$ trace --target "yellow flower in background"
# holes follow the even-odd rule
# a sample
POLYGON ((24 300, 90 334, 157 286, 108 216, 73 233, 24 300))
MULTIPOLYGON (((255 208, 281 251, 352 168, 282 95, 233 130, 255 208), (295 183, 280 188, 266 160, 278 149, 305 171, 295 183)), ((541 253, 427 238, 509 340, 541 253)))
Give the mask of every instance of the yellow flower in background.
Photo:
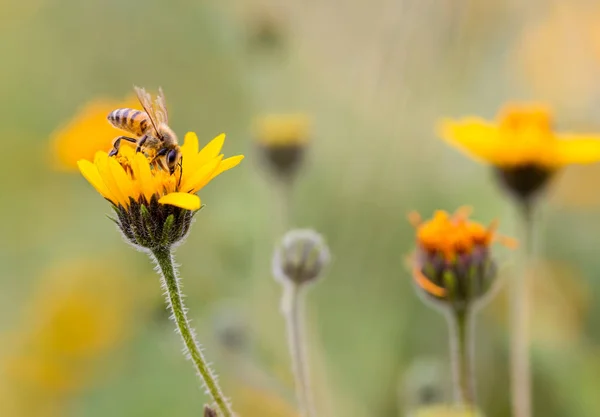
POLYGON ((507 167, 525 165, 535 165, 552 170, 570 164, 586 164, 600 161, 600 135, 581 135, 566 133, 558 133, 553 130, 553 118, 549 109, 541 105, 517 104, 507 106, 501 110, 495 122, 490 122, 478 117, 469 117, 459 120, 442 120, 439 129, 440 136, 450 144, 460 149, 473 158, 501 167, 507 167))
POLYGON ((3 393, 12 399, 12 406, 19 411, 16 416, 46 416, 50 410, 58 408, 53 415, 65 415, 63 408, 69 398, 101 380, 106 369, 97 366, 101 359, 120 345, 134 329, 132 320, 139 306, 137 295, 125 277, 120 275, 117 268, 94 261, 76 260, 57 265, 42 276, 39 288, 30 301, 19 327, 22 331, 5 340, 11 347, 0 361, 0 383, 3 393))
MULTIPOLYGON (((558 261, 546 259, 539 259, 534 266, 526 269, 524 278, 528 287, 527 293, 535 307, 531 310, 532 318, 532 324, 530 333, 533 344, 538 351, 566 351, 584 340, 586 335, 586 322, 593 304, 593 291, 589 286, 587 278, 577 266, 558 261)), ((486 310, 492 319, 504 327, 508 326, 507 298, 509 294, 504 288, 499 294, 498 298, 491 303, 490 308, 486 310)))
POLYGON ((551 101, 562 108, 573 111, 573 116, 578 117, 589 110, 593 110, 594 102, 600 96, 600 86, 597 81, 600 64, 600 30, 598 23, 600 16, 600 8, 593 2, 551 2, 546 12, 542 9, 536 14, 537 20, 524 26, 523 33, 516 38, 512 55, 508 61, 519 77, 523 79, 524 87, 532 89, 535 96, 551 101))
POLYGON ((107 117, 110 112, 118 108, 129 108, 138 109, 140 105, 137 99, 130 98, 125 100, 97 100, 84 105, 69 123, 53 133, 51 140, 53 165, 57 169, 68 171, 77 171, 77 162, 82 159, 92 160, 97 151, 110 149, 112 139, 127 132, 117 130, 108 122, 107 117))
POLYGON ((234 392, 237 406, 240 415, 247 417, 301 417, 298 412, 289 402, 285 401, 280 397, 269 391, 249 386, 240 386, 234 392))
POLYGON ((263 160, 265 164, 274 174, 283 179, 288 180, 292 179, 301 165, 306 148, 310 140, 311 132, 311 120, 306 114, 271 114, 259 118, 255 121, 253 133, 263 160))
POLYGON ((552 114, 546 106, 531 104, 506 105, 500 112, 495 123, 478 117, 469 117, 459 120, 445 119, 440 123, 438 133, 447 142, 473 158, 490 164, 495 167, 501 183, 506 186, 507 190, 521 201, 527 203, 537 194, 559 168, 571 164, 588 164, 600 161, 600 135, 584 134, 558 133, 554 131, 552 114))
POLYGON ((182 167, 172 174, 166 171, 151 168, 148 158, 141 152, 136 153, 132 147, 122 146, 117 157, 109 157, 106 152, 97 152, 93 163, 87 160, 80 160, 78 164, 82 174, 102 196, 118 207, 129 208, 132 203, 150 203, 154 198, 161 204, 167 204, 194 211, 200 209, 200 200, 196 193, 218 175, 238 165, 244 157, 240 155, 224 159, 221 151, 225 138, 224 134, 219 135, 200 151, 196 133, 187 133, 182 148, 182 167))
POLYGON ((465 410, 464 407, 457 407, 446 405, 436 405, 433 406, 422 408, 415 411, 411 416, 418 417, 483 417, 485 416, 475 409, 469 409, 465 410))
POLYGON ((307 114, 297 113, 299 114, 270 114, 259 118, 255 121, 254 134, 256 139, 260 144, 268 146, 295 146, 307 144, 310 138, 311 130, 311 121, 307 114))

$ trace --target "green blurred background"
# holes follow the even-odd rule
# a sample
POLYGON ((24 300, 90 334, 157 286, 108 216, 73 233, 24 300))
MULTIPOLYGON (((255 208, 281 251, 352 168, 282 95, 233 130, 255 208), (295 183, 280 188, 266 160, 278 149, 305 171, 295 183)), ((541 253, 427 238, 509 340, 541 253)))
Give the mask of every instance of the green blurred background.
MULTIPOLYGON (((293 190, 292 227, 312 227, 326 237, 334 258, 325 279, 309 293, 308 305, 311 363, 321 417, 403 417, 420 404, 448 400, 447 331, 444 318, 416 298, 404 261, 415 240, 405 214, 415 208, 427 217, 437 208, 453 210, 464 204, 475 206, 475 217, 485 222, 499 217, 503 234, 515 235, 514 211, 495 186, 488 168, 467 159, 435 138, 434 127, 439 117, 475 114, 491 118, 503 103, 514 100, 544 101, 556 108, 557 128, 600 132, 600 3, 592 1, 436 0, 313 1, 305 0, 146 1, 0 0, 0 104, 2 144, 0 226, 0 367, 0 417, 110 417, 198 416, 208 398, 203 394, 165 311, 157 277, 145 256, 125 245, 107 217, 111 208, 79 174, 54 171, 49 137, 85 104, 97 98, 124 98, 135 84, 153 90, 162 85, 169 103, 172 125, 177 132, 196 131, 202 143, 226 131, 225 155, 246 154, 242 165, 218 178, 199 194, 206 205, 177 255, 192 320, 227 393, 242 417, 293 416, 293 387, 279 306, 280 288, 270 275, 270 256, 283 231, 275 185, 259 162, 251 127, 255 117, 270 113, 304 112, 314 119, 309 156, 293 190)), ((534 280, 533 356, 536 416, 600 416, 600 309, 597 305, 600 233, 600 167, 569 168, 555 181, 543 206, 540 258, 534 280)), ((501 292, 478 318, 477 377, 480 404, 488 417, 509 416, 505 296, 501 292)), ((517 272, 512 254, 500 253, 504 275, 517 272)))

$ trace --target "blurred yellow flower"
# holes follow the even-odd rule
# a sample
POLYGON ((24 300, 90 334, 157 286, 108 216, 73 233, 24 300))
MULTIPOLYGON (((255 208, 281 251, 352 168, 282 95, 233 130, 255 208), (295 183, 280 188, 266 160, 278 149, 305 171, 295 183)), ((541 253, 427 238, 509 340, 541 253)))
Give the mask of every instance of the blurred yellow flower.
POLYGON ((446 119, 440 123, 439 134, 446 141, 472 157, 502 168, 529 165, 538 166, 545 169, 553 170, 569 164, 586 164, 600 161, 600 135, 579 135, 554 132, 552 125, 552 115, 546 107, 539 105, 507 105, 499 114, 495 123, 476 117, 468 117, 458 121, 446 119))
MULTIPOLYGON (((586 279, 578 269, 572 265, 551 260, 540 260, 533 266, 526 270, 525 280, 529 288, 527 292, 531 298, 531 302, 535 307, 532 312, 531 340, 538 350, 561 350, 565 351, 581 342, 585 335, 586 320, 590 312, 592 304, 592 293, 586 279)), ((507 326, 507 290, 502 290, 499 295, 498 299, 492 302, 487 312, 496 322, 503 326, 507 326)))
POLYGON ((93 163, 85 159, 78 162, 79 170, 101 195, 116 206, 127 210, 133 203, 146 204, 157 198, 159 204, 166 204, 193 211, 200 208, 200 200, 196 193, 218 175, 238 165, 244 157, 240 155, 224 159, 221 151, 225 138, 224 134, 219 135, 200 151, 196 133, 186 133, 184 144, 181 148, 182 156, 181 167, 172 174, 163 170, 151 168, 148 158, 141 152, 136 153, 132 147, 125 146, 121 147, 118 155, 110 158, 106 152, 97 152, 93 163))
POLYGON ((510 65, 515 66, 518 75, 522 76, 528 88, 532 88, 536 96, 552 101, 558 105, 566 104, 576 110, 585 111, 600 94, 600 86, 597 81, 600 64, 600 28, 598 24, 600 17, 600 8, 593 2, 552 2, 547 14, 539 13, 541 20, 525 25, 524 32, 516 40, 510 65))
POLYGON ((479 417, 483 417, 483 415, 478 411, 474 409, 464 409, 464 407, 456 407, 445 405, 437 405, 424 408, 418 410, 413 414, 411 414, 411 417, 479 417))
POLYGON ((254 126, 254 135, 256 139, 261 156, 266 166, 270 169, 279 177, 285 180, 291 180, 301 165, 307 145, 310 139, 310 128, 311 123, 309 117, 304 114, 270 114, 257 119, 254 126))
MULTIPOLYGON (((19 327, 22 331, 10 343, 14 345, 0 362, 0 386, 12 398, 13 406, 25 416, 49 415, 48 411, 64 404, 65 399, 98 382, 100 369, 97 365, 102 357, 122 343, 132 329, 132 320, 139 305, 136 293, 129 285, 126 278, 117 273, 118 269, 92 261, 79 260, 66 262, 50 270, 42 277, 39 290, 34 296, 19 327)), ((65 415, 58 412, 52 415, 65 415)))
POLYGON ((300 417, 300 414, 289 403, 273 393, 266 390, 248 386, 240 386, 235 390, 234 395, 236 402, 236 407, 241 415, 248 417, 300 417))
POLYGON ((254 134, 257 141, 262 145, 274 147, 281 146, 291 146, 306 145, 310 138, 311 121, 307 114, 271 114, 258 118, 255 123, 254 130, 254 134))
MULTIPOLYGON (((78 160, 85 159, 92 160, 97 151, 111 149, 111 140, 121 134, 108 122, 107 117, 110 112, 118 108, 129 108, 138 109, 140 105, 137 99, 130 98, 125 100, 96 100, 85 105, 68 124, 54 132, 51 139, 53 166, 57 169, 68 171, 76 171, 78 160)), ((120 131, 124 134, 128 133, 120 131)))

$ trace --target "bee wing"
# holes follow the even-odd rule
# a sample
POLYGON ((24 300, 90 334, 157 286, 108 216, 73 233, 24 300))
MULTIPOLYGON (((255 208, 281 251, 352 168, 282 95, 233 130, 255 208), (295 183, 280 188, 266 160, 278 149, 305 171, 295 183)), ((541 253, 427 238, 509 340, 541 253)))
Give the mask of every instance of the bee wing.
POLYGON ((159 121, 155 112, 155 109, 153 105, 151 96, 142 88, 135 86, 134 89, 139 100, 144 110, 148 115, 151 123, 154 129, 157 136, 159 135, 158 128, 157 130, 157 125, 159 121))
POLYGON ((166 104, 166 100, 162 88, 159 88, 158 95, 155 102, 155 110, 159 121, 163 123, 168 124, 168 113, 166 104))

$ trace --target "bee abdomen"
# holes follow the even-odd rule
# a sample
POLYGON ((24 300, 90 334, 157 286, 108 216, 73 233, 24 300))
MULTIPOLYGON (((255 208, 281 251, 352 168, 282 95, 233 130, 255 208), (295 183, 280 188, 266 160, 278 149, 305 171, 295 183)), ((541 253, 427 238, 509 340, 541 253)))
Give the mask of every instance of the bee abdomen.
POLYGON ((146 132, 149 127, 150 122, 147 113, 143 112, 143 111, 126 108, 121 108, 113 111, 107 117, 109 122, 114 126, 120 129, 126 130, 139 136, 141 136, 146 132))

